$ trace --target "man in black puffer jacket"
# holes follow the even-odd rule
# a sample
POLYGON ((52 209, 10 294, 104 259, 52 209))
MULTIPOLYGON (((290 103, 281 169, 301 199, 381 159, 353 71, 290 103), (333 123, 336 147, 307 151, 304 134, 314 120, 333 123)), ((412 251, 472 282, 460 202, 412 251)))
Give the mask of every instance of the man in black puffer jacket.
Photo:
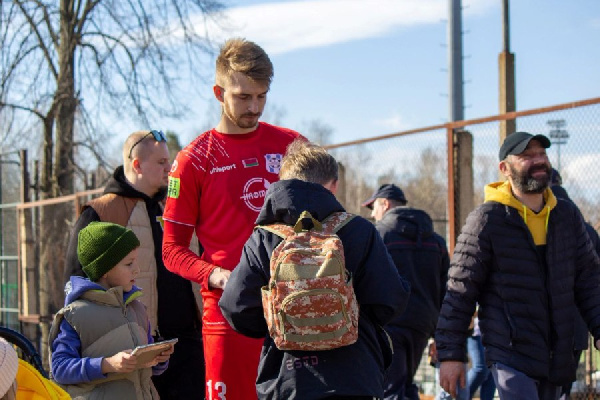
POLYGON ((466 360, 465 341, 470 321, 478 302, 480 323, 487 364, 491 369, 501 399, 558 399, 562 385, 575 379, 575 362, 573 348, 576 305, 585 320, 598 348, 600 343, 600 260, 594 250, 579 210, 570 202, 556 199, 548 185, 551 169, 546 152, 551 143, 546 136, 517 132, 508 136, 500 148, 499 168, 508 181, 489 184, 485 189, 486 201, 469 215, 460 235, 452 258, 447 291, 442 307, 435 336, 440 363, 440 384, 447 391, 455 395, 457 383, 464 386, 465 377, 464 364, 466 360))
POLYGON ((433 224, 429 215, 424 211, 406 206, 407 201, 402 190, 394 184, 384 184, 367 200, 362 205, 372 209, 371 216, 376 220, 376 228, 381 236, 401 276, 411 283, 411 293, 406 311, 385 326, 391 337, 394 345, 393 361, 386 373, 384 384, 386 400, 419 400, 418 387, 414 384, 413 379, 421 360, 423 352, 435 330, 442 301, 445 293, 449 263, 449 258, 445 240, 433 231, 433 224))

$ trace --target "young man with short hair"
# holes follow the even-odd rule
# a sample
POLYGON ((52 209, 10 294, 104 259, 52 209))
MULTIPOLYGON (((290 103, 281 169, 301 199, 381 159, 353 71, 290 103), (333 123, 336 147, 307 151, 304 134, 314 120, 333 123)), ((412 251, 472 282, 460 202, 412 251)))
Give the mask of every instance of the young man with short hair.
POLYGON ((278 180, 279 165, 288 144, 299 136, 297 132, 258 121, 264 108, 273 73, 273 66, 267 54, 255 43, 242 39, 231 39, 224 44, 216 61, 216 82, 212 91, 222 107, 221 119, 216 127, 198 136, 178 154, 170 173, 167 202, 164 215, 165 225, 163 251, 166 267, 185 278, 200 284, 204 304, 203 323, 203 335, 206 365, 206 391, 209 398, 225 398, 229 400, 248 400, 256 396, 255 384, 261 341, 245 337, 232 330, 223 317, 217 304, 231 272, 238 263, 243 245, 251 233, 255 219, 264 201, 266 191, 272 183, 278 180), (194 231, 204 251, 200 258, 186 248, 194 231))

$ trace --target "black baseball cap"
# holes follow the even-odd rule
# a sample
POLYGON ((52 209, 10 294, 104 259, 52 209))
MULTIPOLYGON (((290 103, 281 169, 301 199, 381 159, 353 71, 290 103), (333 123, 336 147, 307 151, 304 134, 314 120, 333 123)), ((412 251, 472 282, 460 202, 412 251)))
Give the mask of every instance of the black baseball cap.
POLYGON ((516 132, 507 136, 501 146, 499 152, 499 160, 502 161, 509 155, 517 155, 522 153, 526 148, 530 141, 534 139, 539 141, 544 148, 549 148, 551 144, 550 140, 546 136, 539 134, 535 135, 525 132, 516 132))
POLYGON ((373 207, 373 202, 378 198, 382 198, 395 200, 405 204, 407 201, 402 190, 397 186, 393 184, 383 184, 375 191, 371 197, 361 204, 363 206, 372 209, 373 207))

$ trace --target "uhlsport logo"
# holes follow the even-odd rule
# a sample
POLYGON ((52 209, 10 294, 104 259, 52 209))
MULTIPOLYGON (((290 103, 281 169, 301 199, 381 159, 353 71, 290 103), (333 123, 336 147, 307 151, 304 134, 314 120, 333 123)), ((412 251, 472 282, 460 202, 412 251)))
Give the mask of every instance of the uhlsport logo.
POLYGON ((234 163, 232 164, 220 167, 213 167, 210 172, 210 174, 219 173, 228 171, 236 169, 236 164, 234 163))
POLYGON ((280 167, 282 156, 281 154, 277 154, 273 153, 275 154, 265 154, 266 166, 267 171, 276 174, 278 174, 280 170, 280 167))
POLYGON ((267 179, 256 177, 251 179, 244 185, 243 192, 241 198, 248 207, 255 212, 259 212, 264 202, 267 190, 271 183, 267 179))

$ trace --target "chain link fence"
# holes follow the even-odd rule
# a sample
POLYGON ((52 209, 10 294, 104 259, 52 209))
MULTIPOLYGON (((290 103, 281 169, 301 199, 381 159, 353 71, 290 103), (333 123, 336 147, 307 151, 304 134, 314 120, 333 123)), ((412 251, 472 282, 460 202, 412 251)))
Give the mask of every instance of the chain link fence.
MULTIPOLYGON (((513 120, 517 130, 548 136, 553 143, 547 154, 553 166, 562 175, 563 185, 570 197, 580 209, 585 218, 596 230, 600 229, 600 169, 595 165, 600 158, 600 98, 492 117, 435 126, 368 139, 329 146, 330 151, 343 166, 344 172, 338 191, 338 197, 347 210, 369 218, 369 210, 360 206, 382 183, 395 183, 402 188, 408 201, 408 205, 425 210, 433 219, 436 232, 446 238, 451 250, 463 221, 456 221, 460 204, 456 200, 458 196, 451 190, 469 182, 458 182, 457 176, 449 171, 448 154, 452 158, 453 146, 449 146, 447 138, 452 136, 454 131, 465 130, 472 136, 472 205, 476 206, 484 201, 484 186, 489 183, 499 181, 498 152, 501 141, 499 135, 503 121, 513 120), (452 210, 447 211, 450 203, 452 210)), ((600 377, 598 352, 592 347, 581 356, 577 379, 573 386, 572 399, 600 398, 600 377)), ((426 352, 417 375, 417 381, 424 398, 433 398, 438 388, 435 378, 435 369, 428 364, 426 352)))
POLYGON ((20 161, 17 152, 0 153, 0 178, 1 182, 0 189, 0 325, 14 329, 19 327, 18 293, 18 243, 16 235, 17 217, 16 209, 19 199, 20 171, 20 161))

